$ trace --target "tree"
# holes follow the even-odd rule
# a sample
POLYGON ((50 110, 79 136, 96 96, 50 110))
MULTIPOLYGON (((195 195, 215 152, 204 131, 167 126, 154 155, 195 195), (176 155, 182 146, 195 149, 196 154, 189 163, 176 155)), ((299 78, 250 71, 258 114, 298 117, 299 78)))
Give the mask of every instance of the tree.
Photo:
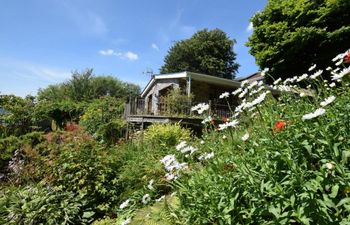
POLYGON ((44 89, 40 89, 38 93, 38 97, 39 101, 43 100, 56 101, 54 102, 69 100, 77 102, 85 101, 89 101, 105 96, 110 96, 123 99, 127 99, 129 97, 133 97, 137 96, 140 92, 139 86, 131 83, 123 82, 111 76, 95 76, 92 69, 88 69, 82 72, 78 72, 76 71, 72 73, 72 78, 66 82, 54 85, 51 85, 44 89))
POLYGON ((235 61, 236 55, 233 51, 233 47, 235 43, 235 40, 231 40, 225 33, 219 29, 215 29, 210 31, 207 28, 194 34, 191 38, 176 42, 170 49, 164 60, 164 64, 159 71, 162 73, 170 73, 182 71, 186 71, 202 73, 223 78, 232 79, 234 78, 239 66, 235 61))
POLYGON ((259 12, 250 19, 253 24, 254 30, 247 44, 251 48, 250 52, 256 59, 257 64, 262 68, 270 68, 270 74, 275 78, 281 77, 284 78, 299 75, 306 71, 312 64, 316 64, 318 68, 322 69, 328 67, 332 58, 348 49, 350 41, 350 0, 291 0, 287 1, 279 0, 269 0, 267 5, 263 11, 259 12))

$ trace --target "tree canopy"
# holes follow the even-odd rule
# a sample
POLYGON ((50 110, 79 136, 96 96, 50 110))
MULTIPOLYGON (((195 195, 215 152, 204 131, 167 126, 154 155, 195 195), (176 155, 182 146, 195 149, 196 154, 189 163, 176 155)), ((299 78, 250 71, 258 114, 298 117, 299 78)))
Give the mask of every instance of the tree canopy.
POLYGON ((202 73, 223 78, 232 79, 234 78, 239 66, 235 61, 236 59, 236 55, 233 51, 233 47, 235 43, 235 40, 231 40, 226 33, 219 29, 210 30, 204 29, 196 33, 190 38, 176 42, 169 50, 164 60, 164 64, 159 71, 162 73, 171 73, 175 72, 186 71, 202 73))
POLYGON ((249 39, 247 46, 251 47, 250 53, 255 56, 257 64, 262 68, 266 67, 270 68, 270 74, 275 78, 281 77, 284 78, 299 75, 313 64, 322 69, 328 66, 332 58, 338 54, 347 50, 350 46, 350 0, 317 0, 313 1, 305 0, 291 0, 287 1, 279 0, 269 0, 266 7, 251 18, 253 24, 254 30, 252 35, 249 39))
POLYGON ((84 101, 90 101, 97 98, 104 96, 110 96, 123 99, 136 96, 140 93, 140 87, 137 85, 131 83, 123 82, 111 76, 95 76, 92 69, 88 69, 82 72, 73 71, 71 79, 66 82, 54 85, 51 85, 44 89, 39 90, 38 95, 38 100, 49 100, 54 101, 61 100, 84 101))

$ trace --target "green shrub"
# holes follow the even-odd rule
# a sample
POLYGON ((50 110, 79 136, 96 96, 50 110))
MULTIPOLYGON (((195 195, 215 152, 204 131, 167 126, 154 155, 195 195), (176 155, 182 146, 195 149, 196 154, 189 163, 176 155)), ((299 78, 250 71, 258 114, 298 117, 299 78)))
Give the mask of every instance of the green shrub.
POLYGON ((64 224, 88 224, 92 219, 93 212, 89 211, 83 211, 85 204, 81 196, 69 191, 64 190, 58 187, 51 187, 49 186, 45 187, 39 186, 29 186, 9 189, 1 193, 0 194, 0 220, 1 224, 14 224, 18 225, 35 224, 45 224, 49 225, 64 224))
POLYGON ((96 139, 101 140, 109 144, 115 143, 118 139, 122 137, 123 133, 122 132, 126 124, 121 118, 124 111, 124 102, 113 97, 106 96, 96 100, 89 105, 85 112, 80 119, 80 124, 85 128, 87 132, 94 136, 96 139))
POLYGON ((178 124, 151 124, 144 132, 144 137, 143 137, 145 142, 154 146, 170 147, 174 146, 180 142, 182 140, 189 140, 191 137, 191 133, 188 129, 183 128, 178 124))

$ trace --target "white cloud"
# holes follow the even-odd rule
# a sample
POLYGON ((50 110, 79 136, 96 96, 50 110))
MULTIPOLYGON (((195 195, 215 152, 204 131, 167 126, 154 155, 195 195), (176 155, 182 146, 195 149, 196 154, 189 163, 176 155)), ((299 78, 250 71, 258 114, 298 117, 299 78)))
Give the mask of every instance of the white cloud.
POLYGON ((254 28, 253 25, 253 24, 254 23, 250 22, 246 29, 247 32, 252 32, 254 28))
POLYGON ((151 47, 156 50, 159 51, 159 47, 154 43, 152 43, 151 47))
POLYGON ((113 51, 115 50, 109 49, 105 50, 100 50, 99 53, 100 55, 107 56, 112 56, 117 54, 113 51))
POLYGON ((138 60, 138 55, 136 53, 129 51, 122 53, 124 52, 116 52, 112 49, 107 49, 105 50, 101 50, 98 52, 100 55, 107 56, 116 56, 120 58, 120 59, 132 61, 138 60))
POLYGON ((133 61, 138 59, 138 55, 137 54, 130 51, 127 52, 122 55, 128 59, 128 60, 133 61))

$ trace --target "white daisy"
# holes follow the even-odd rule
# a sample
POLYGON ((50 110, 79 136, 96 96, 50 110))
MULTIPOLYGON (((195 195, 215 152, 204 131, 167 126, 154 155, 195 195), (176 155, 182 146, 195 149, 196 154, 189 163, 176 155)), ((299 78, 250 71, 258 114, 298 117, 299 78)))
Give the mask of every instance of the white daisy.
POLYGON ((303 115, 302 119, 305 120, 309 120, 317 117, 324 114, 326 111, 326 110, 322 108, 318 108, 315 112, 303 115))
POLYGON ((229 97, 229 92, 225 92, 223 93, 218 97, 221 99, 229 97))
POLYGON ((122 209, 126 208, 129 204, 131 200, 129 199, 128 199, 122 203, 121 204, 119 207, 121 209, 122 209))
POLYGON ((151 199, 149 194, 145 194, 142 198, 142 203, 145 204, 145 205, 149 203, 151 199))
POLYGON ((335 96, 331 96, 327 98, 319 104, 322 105, 320 106, 324 107, 328 105, 333 102, 336 98, 335 96))
POLYGON ((249 133, 248 132, 241 137, 242 141, 247 141, 249 138, 249 133))

